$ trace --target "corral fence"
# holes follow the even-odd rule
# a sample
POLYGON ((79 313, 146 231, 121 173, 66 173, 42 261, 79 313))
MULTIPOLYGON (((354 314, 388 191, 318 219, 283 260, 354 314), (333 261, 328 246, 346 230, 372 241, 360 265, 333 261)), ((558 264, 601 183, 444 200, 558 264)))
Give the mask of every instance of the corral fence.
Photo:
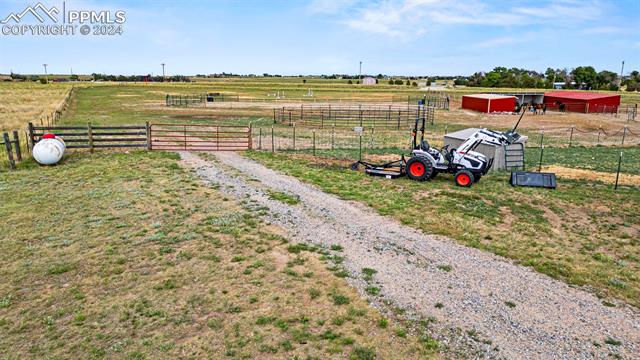
POLYGON ((200 106, 206 106, 206 103, 211 102, 238 102, 240 97, 236 94, 212 93, 201 93, 199 94, 183 94, 177 95, 167 94, 165 97, 165 104, 167 107, 178 106, 186 107, 199 105, 200 106))
POLYGON ((619 106, 618 110, 618 114, 626 114, 627 116, 627 121, 636 121, 636 118, 638 114, 638 104, 623 104, 619 106))
POLYGON ((405 96, 399 95, 395 95, 391 98, 393 103, 397 103, 416 104, 421 100, 425 106, 429 107, 433 107, 440 110, 449 110, 451 98, 449 96, 443 95, 434 96, 432 95, 424 95, 420 96, 416 95, 409 95, 405 96))
POLYGON ((413 128, 416 119, 423 119, 428 123, 433 125, 435 121, 435 112, 433 107, 426 107, 414 105, 390 105, 384 106, 362 105, 302 105, 298 106, 285 106, 273 109, 273 122, 291 126, 295 123, 303 126, 319 128, 332 127, 358 127, 396 129, 396 130, 413 128))
POLYGON ((237 126, 221 125, 199 124, 151 124, 149 130, 149 136, 150 140, 149 145, 149 150, 174 150, 197 151, 226 151, 247 150, 252 148, 252 133, 251 126, 237 126))

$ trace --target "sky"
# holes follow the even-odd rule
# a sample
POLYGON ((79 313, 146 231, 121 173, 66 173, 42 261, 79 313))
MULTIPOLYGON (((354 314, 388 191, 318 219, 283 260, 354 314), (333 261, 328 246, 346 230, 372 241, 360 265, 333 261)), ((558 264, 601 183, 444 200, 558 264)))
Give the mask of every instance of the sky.
MULTIPOLYGON (((478 71, 488 71, 497 66, 524 68, 543 72, 547 67, 571 69, 584 64, 620 73, 621 61, 625 61, 625 73, 640 69, 640 0, 560 0, 556 1, 432 0, 250 0, 169 1, 67 0, 65 10, 108 11, 124 11, 126 16, 121 35, 0 35, 0 73, 44 73, 42 63, 48 63, 48 73, 162 74, 161 63, 165 63, 166 75, 188 75, 218 73, 303 75, 326 74, 358 74, 360 60, 363 74, 412 75, 469 75, 478 71)), ((0 20, 36 5, 38 1, 0 0, 0 20)), ((0 27, 40 24, 31 14, 26 14, 18 24, 11 19, 0 27)), ((62 1, 40 0, 45 8, 62 8, 62 1)), ((45 19, 45 24, 54 24, 51 20, 45 19)))

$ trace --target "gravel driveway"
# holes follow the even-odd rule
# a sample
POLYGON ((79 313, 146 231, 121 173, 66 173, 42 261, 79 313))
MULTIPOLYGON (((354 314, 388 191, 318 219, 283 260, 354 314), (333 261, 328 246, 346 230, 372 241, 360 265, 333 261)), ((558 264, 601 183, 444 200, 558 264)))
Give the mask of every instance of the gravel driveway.
MULTIPOLYGON (((615 307, 606 307, 592 294, 535 272, 498 256, 456 244, 447 238, 425 234, 379 214, 361 204, 345 201, 321 191, 292 177, 281 174, 236 153, 217 153, 214 161, 202 159, 196 153, 181 153, 183 165, 194 169, 196 174, 208 182, 220 185, 220 190, 238 199, 251 201, 270 210, 265 220, 287 229, 291 241, 311 243, 328 247, 337 243, 343 247, 344 265, 353 276, 348 280, 364 296, 371 297, 373 305, 393 304, 422 317, 435 316, 440 330, 462 329, 463 337, 476 339, 476 348, 484 350, 482 356, 493 358, 526 359, 579 359, 606 358, 616 353, 625 358, 640 358, 640 311, 623 303, 615 307), (361 268, 376 268, 375 281, 382 290, 379 297, 366 296, 361 268), (269 198, 267 190, 285 192, 299 197, 300 204, 290 205, 269 198)), ((463 340, 449 338, 442 341, 454 348, 463 340)))

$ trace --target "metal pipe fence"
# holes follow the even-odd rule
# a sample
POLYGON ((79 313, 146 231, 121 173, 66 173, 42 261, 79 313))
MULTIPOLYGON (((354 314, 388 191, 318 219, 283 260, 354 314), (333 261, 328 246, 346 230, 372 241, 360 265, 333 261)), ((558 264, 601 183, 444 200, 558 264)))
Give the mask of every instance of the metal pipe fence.
POLYGON ((451 98, 445 95, 409 95, 405 96, 399 95, 395 95, 391 98, 393 103, 399 103, 416 104, 421 100, 425 106, 432 107, 442 110, 449 110, 451 98))
POLYGON ((435 121, 435 111, 433 107, 420 107, 416 105, 401 105, 372 106, 359 104, 360 105, 313 105, 285 106, 274 109, 273 118, 274 122, 291 126, 295 124, 323 129, 330 127, 366 127, 401 130, 413 128, 416 118, 423 119, 432 126, 435 121))

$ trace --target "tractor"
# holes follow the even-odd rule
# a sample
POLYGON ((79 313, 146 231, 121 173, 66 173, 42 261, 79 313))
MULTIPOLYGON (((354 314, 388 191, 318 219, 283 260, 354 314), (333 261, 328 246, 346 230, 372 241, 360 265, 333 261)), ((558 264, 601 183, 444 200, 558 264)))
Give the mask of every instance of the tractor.
POLYGON ((450 149, 446 146, 441 149, 432 148, 424 138, 425 132, 425 117, 419 117, 424 105, 419 103, 418 113, 412 133, 412 149, 407 161, 403 154, 400 160, 378 165, 360 161, 352 164, 352 169, 357 170, 359 165, 363 165, 367 174, 375 176, 384 176, 388 178, 395 178, 405 175, 409 178, 416 181, 424 181, 432 179, 439 173, 448 173, 453 174, 455 184, 464 187, 469 187, 474 183, 479 182, 482 176, 486 175, 492 165, 493 160, 474 150, 482 143, 499 146, 505 146, 517 142, 521 137, 516 131, 517 127, 525 112, 523 111, 514 128, 506 132, 501 132, 485 129, 479 129, 466 139, 458 148, 450 149))

